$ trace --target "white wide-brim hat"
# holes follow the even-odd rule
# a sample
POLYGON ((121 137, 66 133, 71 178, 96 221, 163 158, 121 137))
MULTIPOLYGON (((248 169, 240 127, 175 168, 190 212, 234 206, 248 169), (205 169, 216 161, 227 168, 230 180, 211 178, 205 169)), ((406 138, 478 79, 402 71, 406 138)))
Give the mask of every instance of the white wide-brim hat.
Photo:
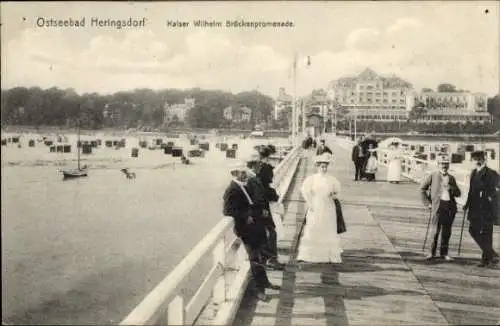
POLYGON ((254 175, 253 171, 247 167, 247 165, 245 161, 239 161, 234 163, 229 166, 229 172, 231 173, 236 171, 245 172, 250 175, 254 175))
POLYGON ((258 151, 257 150, 253 150, 246 158, 246 162, 260 161, 260 155, 258 151))
POLYGON ((318 155, 313 158, 313 162, 317 164, 320 163, 331 163, 333 160, 333 155, 327 152, 324 153, 320 155, 318 155))

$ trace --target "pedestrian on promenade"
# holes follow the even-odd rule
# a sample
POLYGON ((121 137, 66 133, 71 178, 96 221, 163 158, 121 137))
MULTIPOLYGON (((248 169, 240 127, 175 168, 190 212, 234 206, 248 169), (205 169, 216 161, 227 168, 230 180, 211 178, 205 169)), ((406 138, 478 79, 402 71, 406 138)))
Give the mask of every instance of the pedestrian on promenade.
POLYGON ((251 155, 247 162, 247 167, 252 170, 253 174, 248 178, 248 188, 250 196, 254 203, 256 213, 255 216, 260 219, 266 230, 266 243, 263 249, 264 259, 271 268, 282 271, 283 267, 278 261, 277 235, 276 226, 270 208, 270 201, 277 201, 279 197, 276 191, 271 187, 266 178, 270 177, 271 181, 273 177, 272 171, 273 167, 268 163, 261 161, 261 155, 266 156, 270 152, 266 149, 261 149, 258 154, 251 155), (271 167, 268 171, 265 165, 266 164, 271 167))
POLYGON ((331 150, 327 145, 326 147, 325 140, 323 139, 321 139, 316 151, 316 155, 320 155, 326 152, 326 153, 333 154, 331 150))
POLYGON ((373 182, 377 181, 375 176, 378 169, 378 164, 376 150, 373 146, 374 145, 370 144, 368 150, 368 154, 366 162, 365 171, 364 175, 365 175, 367 181, 373 182))
MULTIPOLYGON (((337 218, 343 217, 337 215, 337 208, 334 200, 337 198, 340 192, 340 183, 335 177, 328 173, 328 167, 332 159, 332 155, 328 153, 324 153, 314 158, 318 171, 314 174, 307 177, 302 186, 301 192, 307 204, 308 209, 306 218, 306 222, 300 242, 297 259, 298 261, 314 263, 341 263, 341 249, 337 218)), ((343 225, 343 218, 341 222, 343 225)))
POLYGON ((401 181, 402 167, 401 158, 402 160, 402 153, 399 147, 399 143, 392 143, 388 155, 388 162, 387 181, 391 183, 398 183, 401 181))
POLYGON ((234 165, 230 170, 233 179, 227 187, 223 196, 223 214, 226 216, 231 216, 234 220, 235 225, 234 229, 236 234, 242 241, 248 254, 250 263, 252 276, 257 288, 257 298, 267 302, 268 298, 265 293, 265 288, 270 288, 275 289, 280 288, 270 284, 264 265, 265 264, 262 252, 266 241, 265 227, 255 215, 254 203, 249 194, 247 186, 248 177, 250 173, 246 167, 245 163, 234 165))
POLYGON ((353 146, 352 153, 351 157, 355 167, 355 172, 354 181, 357 181, 362 179, 364 175, 363 164, 364 166, 364 159, 365 157, 363 149, 361 145, 362 140, 361 136, 357 143, 353 146))
POLYGON ((422 181, 420 187, 422 199, 424 203, 430 210, 430 224, 432 227, 433 240, 430 253, 425 259, 435 259, 439 236, 441 232, 440 257, 450 262, 452 259, 449 255, 449 242, 452 230, 452 225, 454 221, 457 210, 456 197, 460 197, 461 193, 454 176, 449 174, 449 169, 450 163, 447 157, 441 156, 437 159, 439 170, 427 175, 422 181))
POLYGON ((483 267, 489 267, 498 264, 499 260, 499 255, 493 248, 493 225, 496 217, 497 203, 496 193, 499 186, 499 177, 497 172, 487 166, 484 151, 475 151, 470 154, 476 168, 471 172, 469 189, 466 201, 463 208, 467 213, 467 217, 470 223, 469 228, 469 233, 481 249, 482 253, 481 261, 478 266, 483 267))

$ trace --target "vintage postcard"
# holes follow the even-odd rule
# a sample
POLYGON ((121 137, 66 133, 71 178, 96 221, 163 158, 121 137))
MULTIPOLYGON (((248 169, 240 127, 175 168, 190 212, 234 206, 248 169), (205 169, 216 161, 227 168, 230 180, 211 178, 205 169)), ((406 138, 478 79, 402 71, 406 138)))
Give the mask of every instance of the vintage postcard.
POLYGON ((498 1, 170 1, 56 2, 1 2, 1 138, 2 324, 239 325, 400 325, 405 324, 496 325, 500 324, 500 228, 500 6, 498 1))

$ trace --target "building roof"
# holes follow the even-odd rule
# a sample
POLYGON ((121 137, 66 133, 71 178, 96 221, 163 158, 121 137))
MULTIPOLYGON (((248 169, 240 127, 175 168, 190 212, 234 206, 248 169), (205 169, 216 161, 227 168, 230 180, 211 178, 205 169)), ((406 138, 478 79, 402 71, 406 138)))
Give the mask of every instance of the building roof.
POLYGON ((252 111, 253 110, 245 106, 243 107, 241 107, 240 110, 245 113, 250 114, 251 114, 252 111))
POLYGON ((344 85, 348 87, 354 87, 357 82, 365 80, 378 80, 382 81, 385 88, 402 88, 400 87, 412 88, 412 84, 395 75, 387 76, 383 76, 378 74, 370 68, 365 68, 361 73, 356 76, 344 76, 332 81, 329 83, 330 87, 337 85, 344 85))
POLYGON ((282 87, 279 89, 279 93, 277 97, 276 96, 276 101, 286 102, 293 101, 293 97, 292 96, 287 94, 284 87, 282 87))

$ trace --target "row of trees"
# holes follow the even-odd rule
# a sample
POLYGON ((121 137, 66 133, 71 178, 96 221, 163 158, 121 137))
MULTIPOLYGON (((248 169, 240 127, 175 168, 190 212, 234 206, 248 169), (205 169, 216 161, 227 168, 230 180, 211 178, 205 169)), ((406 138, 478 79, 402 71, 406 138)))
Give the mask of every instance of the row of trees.
POLYGON ((195 98, 195 106, 189 111, 185 121, 176 123, 196 128, 218 128, 225 124, 222 111, 228 106, 239 107, 245 106, 252 109, 251 125, 269 120, 274 104, 273 99, 256 91, 244 92, 236 94, 228 92, 209 90, 204 90, 197 88, 187 90, 169 89, 157 91, 149 89, 138 89, 131 91, 123 91, 107 95, 95 93, 77 94, 74 90, 54 88, 48 89, 18 87, 1 91, 1 116, 2 124, 11 125, 50 126, 73 126, 78 118, 84 128, 97 129, 104 127, 129 128, 137 128, 148 126, 155 128, 168 126, 163 125, 165 104, 183 103, 186 98, 195 98))
MULTIPOLYGON (((458 89, 455 85, 448 83, 441 83, 443 84, 439 84, 436 89, 438 93, 439 92, 467 92, 467 90, 462 89, 458 89)), ((432 92, 435 91, 431 88, 424 88, 423 87, 422 92, 432 92)))
MULTIPOLYGON (((274 103, 273 99, 256 91, 244 92, 236 94, 228 92, 201 89, 197 88, 186 90, 169 89, 157 91, 146 89, 139 89, 106 95, 95 93, 79 95, 74 90, 53 88, 43 90, 37 87, 32 88, 18 87, 2 91, 1 106, 1 122, 5 125, 54 126, 73 126, 78 117, 84 128, 95 129, 106 127, 124 128, 161 127, 165 128, 172 127, 211 128, 227 128, 250 129, 256 124, 260 124, 267 129, 290 129, 291 107, 281 111, 275 121, 272 117, 274 103), (189 112, 185 120, 173 119, 168 125, 164 125, 164 104, 184 103, 185 98, 195 98, 195 105, 189 112), (253 110, 250 122, 235 122, 224 120, 223 109, 229 106, 236 108, 245 106, 253 110), (104 114, 107 110, 114 114, 104 114)), ((493 127, 495 131, 500 129, 500 95, 488 99, 487 109, 495 118, 493 127)), ((319 89, 302 99, 304 106, 317 104, 327 100, 326 91, 319 89)), ((418 124, 419 120, 428 111, 425 103, 417 103, 410 113, 410 121, 418 124)), ((349 111, 337 106, 337 119, 344 124, 348 123, 346 115, 349 111)), ((437 91, 462 91, 450 84, 440 84, 437 91)), ((380 122, 371 122, 380 126, 386 128, 385 124, 380 122)), ((410 130, 418 130, 425 127, 415 127, 410 130)), ((399 128, 402 123, 394 122, 399 128)))

